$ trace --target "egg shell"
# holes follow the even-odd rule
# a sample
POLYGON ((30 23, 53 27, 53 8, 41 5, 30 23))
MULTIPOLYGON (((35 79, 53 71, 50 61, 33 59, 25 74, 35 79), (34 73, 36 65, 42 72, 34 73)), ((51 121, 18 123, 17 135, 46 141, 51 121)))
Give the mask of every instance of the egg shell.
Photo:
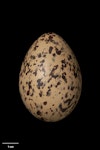
POLYGON ((72 50, 63 38, 57 34, 52 32, 53 33, 45 33, 38 38, 31 46, 27 52, 21 66, 21 69, 19 75, 19 89, 22 100, 26 107, 30 112, 33 116, 41 120, 49 122, 55 122, 63 119, 67 116, 73 111, 77 104, 79 100, 81 94, 82 84, 82 78, 79 65, 75 55, 72 50))

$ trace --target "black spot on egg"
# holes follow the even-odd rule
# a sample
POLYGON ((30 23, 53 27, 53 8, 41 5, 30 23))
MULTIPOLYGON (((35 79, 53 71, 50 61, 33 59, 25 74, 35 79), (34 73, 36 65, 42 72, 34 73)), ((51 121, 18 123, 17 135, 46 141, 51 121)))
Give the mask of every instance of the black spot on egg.
POLYGON ((39 59, 41 57, 41 53, 39 53, 38 56, 39 59))
POLYGON ((56 47, 56 54, 59 55, 61 54, 61 50, 58 50, 56 47))
POLYGON ((61 83, 62 82, 57 82, 56 87, 55 85, 56 89, 61 83))
POLYGON ((66 93, 65 96, 66 99, 68 97, 68 93, 66 93))
POLYGON ((45 105, 47 105, 47 101, 46 101, 42 103, 45 105))
POLYGON ((41 111, 37 111, 37 115, 41 116, 41 111))
POLYGON ((68 60, 71 60, 72 58, 72 56, 70 55, 68 55, 68 60))
POLYGON ((36 77, 37 75, 37 68, 33 73, 36 77))
POLYGON ((30 56, 31 59, 35 59, 36 57, 33 55, 30 56))
POLYGON ((53 49, 53 47, 51 45, 49 48, 49 54, 51 54, 53 49))
POLYGON ((66 72, 65 72, 63 73, 62 74, 62 78, 67 84, 66 72))
POLYGON ((39 96, 42 97, 42 93, 43 95, 42 91, 40 91, 39 96))
POLYGON ((27 92, 27 95, 29 95, 29 89, 27 92))
POLYGON ((78 73, 74 72, 74 77, 77 78, 77 74, 78 73))
POLYGON ((55 53, 52 54, 55 58, 56 54, 55 53))
POLYGON ((37 86, 39 90, 42 85, 43 87, 43 82, 41 80, 43 79, 38 79, 37 82, 37 86))
POLYGON ((68 108, 63 108, 61 103, 60 105, 59 103, 59 108, 61 112, 65 112, 67 109, 68 108))

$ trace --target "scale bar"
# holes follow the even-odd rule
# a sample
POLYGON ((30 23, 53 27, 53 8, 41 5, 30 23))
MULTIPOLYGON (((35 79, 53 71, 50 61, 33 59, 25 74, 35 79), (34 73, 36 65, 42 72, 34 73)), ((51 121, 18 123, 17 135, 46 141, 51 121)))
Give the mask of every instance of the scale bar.
POLYGON ((15 144, 19 144, 19 142, 2 142, 2 144, 8 144, 6 145, 10 144, 13 145, 11 144, 17 145, 15 144))
POLYGON ((8 144, 8 148, 14 148, 14 145, 10 146, 8 144))

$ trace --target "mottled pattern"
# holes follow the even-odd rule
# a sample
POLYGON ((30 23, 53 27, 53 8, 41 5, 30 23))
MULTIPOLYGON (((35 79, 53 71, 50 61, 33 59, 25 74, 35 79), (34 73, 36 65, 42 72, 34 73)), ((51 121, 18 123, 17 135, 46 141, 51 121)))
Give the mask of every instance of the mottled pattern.
POLYGON ((54 33, 46 33, 42 35, 32 44, 26 55, 22 64, 19 76, 19 89, 23 102, 28 110, 37 118, 45 121, 52 122, 58 121, 66 117, 67 116, 72 112, 76 105, 80 97, 82 84, 82 79, 79 66, 76 58, 73 52, 66 42, 58 35, 54 33))

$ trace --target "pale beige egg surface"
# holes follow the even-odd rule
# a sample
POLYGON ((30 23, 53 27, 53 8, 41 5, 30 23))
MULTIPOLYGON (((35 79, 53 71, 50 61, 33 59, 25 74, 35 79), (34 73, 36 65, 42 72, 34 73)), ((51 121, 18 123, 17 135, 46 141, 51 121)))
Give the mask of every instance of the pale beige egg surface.
POLYGON ((79 100, 81 94, 82 84, 82 78, 79 65, 77 60, 73 52, 69 46, 64 40, 62 37, 55 33, 45 33, 39 37, 31 46, 27 52, 25 57, 22 63, 21 69, 19 75, 19 89, 22 100, 26 107, 30 112, 33 116, 41 120, 49 122, 55 122, 63 119, 67 116, 73 111, 77 104, 79 100))

